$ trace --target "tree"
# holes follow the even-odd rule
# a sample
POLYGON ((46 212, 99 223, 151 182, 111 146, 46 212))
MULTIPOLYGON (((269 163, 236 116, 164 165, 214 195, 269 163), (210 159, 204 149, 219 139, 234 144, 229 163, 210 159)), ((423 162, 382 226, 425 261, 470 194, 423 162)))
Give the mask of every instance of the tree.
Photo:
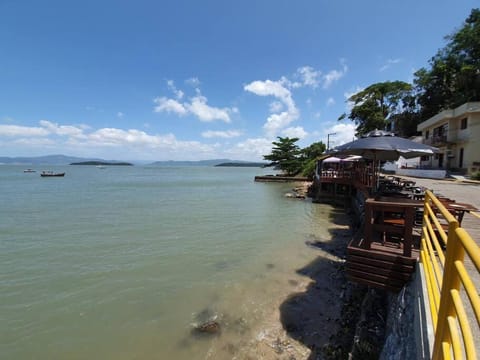
POLYGON ((370 131, 377 129, 385 129, 387 125, 394 117, 394 115, 401 113, 408 97, 412 95, 412 85, 401 81, 385 82, 372 84, 365 89, 351 96, 348 100, 354 104, 349 114, 344 113, 339 119, 340 120, 347 118, 355 122, 357 135, 362 135, 370 131))
POLYGON ((480 100, 480 9, 473 9, 461 28, 445 38, 448 42, 446 46, 438 51, 429 61, 430 69, 422 68, 416 72, 414 82, 418 95, 418 102, 421 106, 421 116, 423 120, 427 119, 446 109, 457 107, 466 102, 480 100))
POLYGON ((302 160, 302 168, 301 172, 303 176, 313 179, 315 172, 316 165, 317 159, 321 154, 325 152, 327 146, 321 141, 314 143, 307 147, 301 150, 303 162, 302 160))
POLYGON ((302 164, 301 151, 299 147, 296 143, 300 138, 277 137, 278 141, 271 142, 274 146, 270 155, 264 155, 264 159, 270 161, 270 164, 266 166, 274 166, 279 168, 289 176, 293 176, 298 174, 302 168, 302 164))
POLYGON ((324 153, 326 149, 326 145, 321 141, 314 143, 307 147, 302 149, 301 151, 304 158, 304 159, 309 160, 315 159, 323 153, 324 153))

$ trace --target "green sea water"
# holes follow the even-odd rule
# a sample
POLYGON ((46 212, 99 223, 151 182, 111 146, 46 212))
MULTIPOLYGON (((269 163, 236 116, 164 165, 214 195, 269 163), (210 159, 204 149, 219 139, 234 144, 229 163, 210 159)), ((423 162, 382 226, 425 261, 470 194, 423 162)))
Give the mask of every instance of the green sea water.
POLYGON ((330 207, 305 201, 288 199, 283 196, 294 185, 254 183, 254 176, 272 171, 255 168, 187 167, 109 167, 105 170, 87 166, 51 167, 47 170, 67 172, 64 178, 40 178, 38 167, 36 173, 23 173, 23 166, 0 166, 0 359, 182 359, 229 358, 253 337, 278 299, 289 295, 292 280, 300 276, 296 271, 318 255, 305 245, 307 239, 328 237, 330 207), (192 335, 192 325, 215 316, 224 326, 220 335, 209 337, 192 335), (227 356, 218 349, 230 349, 227 356))

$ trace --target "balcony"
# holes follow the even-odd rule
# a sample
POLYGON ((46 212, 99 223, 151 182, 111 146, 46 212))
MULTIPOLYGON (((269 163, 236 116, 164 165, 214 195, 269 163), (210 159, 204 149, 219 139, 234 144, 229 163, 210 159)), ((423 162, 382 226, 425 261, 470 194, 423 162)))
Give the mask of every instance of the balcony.
POLYGON ((426 141, 423 142, 428 145, 435 146, 439 146, 446 145, 447 143, 447 135, 436 135, 424 140, 426 141))

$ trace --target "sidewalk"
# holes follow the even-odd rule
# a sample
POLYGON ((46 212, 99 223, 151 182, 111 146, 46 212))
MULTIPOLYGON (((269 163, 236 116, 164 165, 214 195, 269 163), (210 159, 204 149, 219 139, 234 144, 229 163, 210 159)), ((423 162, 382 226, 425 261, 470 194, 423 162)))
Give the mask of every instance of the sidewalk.
MULTIPOLYGON (((417 178, 402 176, 402 178, 415 181, 417 186, 422 186, 432 190, 434 194, 439 194, 463 203, 468 203, 474 206, 480 210, 480 181, 444 179, 446 180, 417 178)), ((480 247, 480 219, 466 212, 462 222, 462 226, 476 242, 480 247)), ((466 308, 468 318, 470 319, 470 325, 473 333, 474 339, 480 339, 480 324, 478 324, 472 308, 468 305, 466 308)), ((465 266, 473 281, 477 289, 480 290, 480 273, 469 259, 465 261, 465 266)), ((476 341, 477 354, 480 354, 480 342, 476 341)), ((462 290, 462 295, 465 304, 467 298, 466 293, 462 290)))

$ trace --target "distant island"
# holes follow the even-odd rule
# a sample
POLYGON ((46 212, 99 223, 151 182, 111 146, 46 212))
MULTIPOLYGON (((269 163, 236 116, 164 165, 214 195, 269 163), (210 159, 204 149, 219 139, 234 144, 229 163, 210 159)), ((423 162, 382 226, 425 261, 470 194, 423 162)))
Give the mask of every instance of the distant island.
POLYGON ((238 160, 234 160, 226 158, 203 160, 178 160, 156 161, 152 163, 145 160, 140 160, 131 162, 127 162, 123 160, 119 160, 96 158, 86 158, 63 155, 55 154, 57 155, 51 155, 32 157, 6 157, 0 156, 0 165, 20 165, 24 166, 51 165, 57 166, 70 165, 111 166, 131 166, 140 164, 148 166, 176 167, 195 166, 211 166, 234 167, 265 167, 267 163, 238 160))
POLYGON ((227 162, 231 162, 233 160, 225 159, 213 159, 209 160, 187 161, 172 160, 162 161, 157 161, 149 165, 154 166, 171 166, 175 167, 182 166, 215 166, 221 163, 227 162))
POLYGON ((149 165, 152 166, 222 166, 227 167, 225 166, 236 167, 263 167, 269 163, 254 162, 226 159, 212 159, 210 160, 186 161, 177 161, 173 160, 165 161, 157 161, 149 165))
POLYGON ((113 162, 95 161, 85 161, 81 162, 78 162, 70 163, 70 165, 85 165, 104 166, 133 166, 133 164, 132 163, 124 162, 113 162))
POLYGON ((224 163, 217 164, 214 166, 219 167, 264 167, 269 164, 265 163, 257 162, 226 162, 224 163))

